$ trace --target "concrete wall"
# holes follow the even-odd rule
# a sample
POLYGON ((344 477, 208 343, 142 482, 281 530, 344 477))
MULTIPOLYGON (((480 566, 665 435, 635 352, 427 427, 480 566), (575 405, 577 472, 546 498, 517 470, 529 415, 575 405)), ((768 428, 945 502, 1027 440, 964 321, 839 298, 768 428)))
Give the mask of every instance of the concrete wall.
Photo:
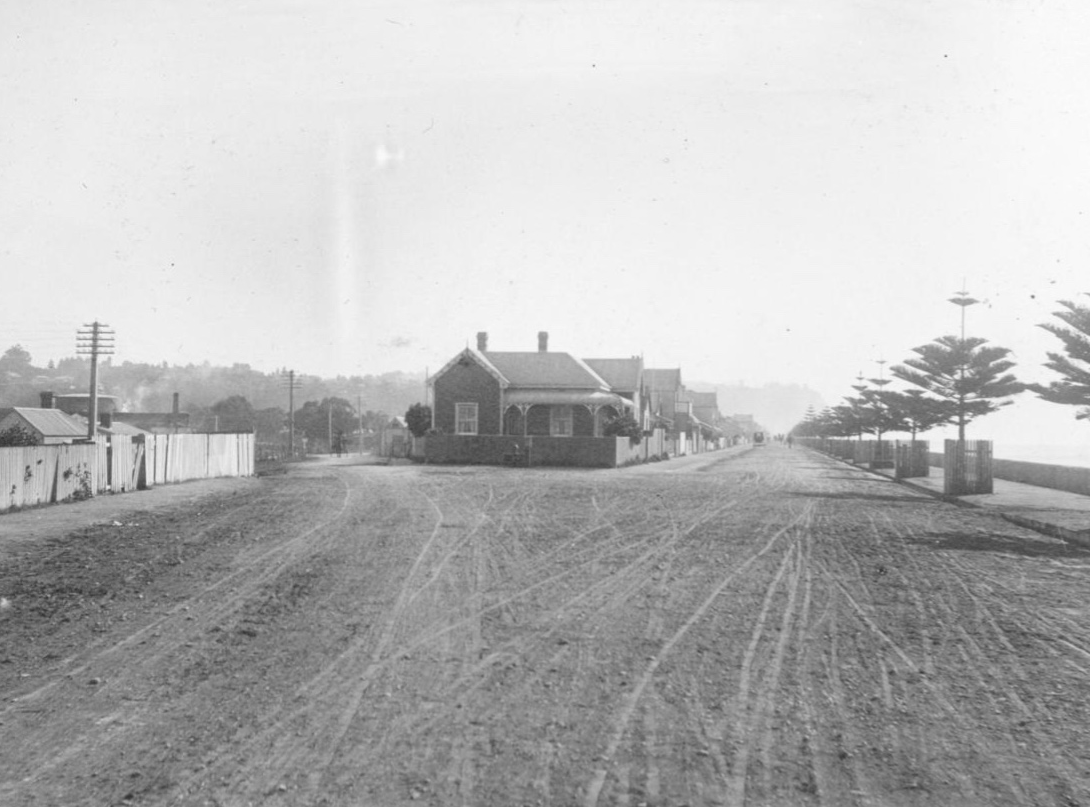
POLYGON ((1071 492, 1083 495, 1090 495, 1090 468, 1053 465, 1020 461, 993 459, 993 478, 1071 492))

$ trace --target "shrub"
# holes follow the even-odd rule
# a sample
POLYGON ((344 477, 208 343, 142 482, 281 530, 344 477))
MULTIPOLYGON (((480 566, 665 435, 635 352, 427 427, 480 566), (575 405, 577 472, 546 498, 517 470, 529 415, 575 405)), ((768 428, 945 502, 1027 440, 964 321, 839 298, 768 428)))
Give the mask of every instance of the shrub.
POLYGON ((608 420, 605 425, 603 430, 604 436, 623 437, 628 437, 633 444, 639 444, 642 438, 643 431, 638 422, 630 414, 622 414, 608 420))

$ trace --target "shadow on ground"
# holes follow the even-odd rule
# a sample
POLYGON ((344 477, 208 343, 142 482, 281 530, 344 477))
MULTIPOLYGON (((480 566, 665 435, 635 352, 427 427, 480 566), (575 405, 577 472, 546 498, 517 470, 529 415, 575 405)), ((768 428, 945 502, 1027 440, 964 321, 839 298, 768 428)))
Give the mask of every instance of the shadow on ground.
POLYGON ((893 502, 918 504, 929 501, 930 497, 920 496, 909 494, 878 494, 856 493, 826 493, 815 491, 784 491, 784 495, 803 498, 813 498, 833 500, 858 501, 870 501, 893 502))
POLYGON ((961 551, 978 551, 1020 555, 1030 557, 1090 557, 1090 549, 1059 543, 1053 543, 1040 540, 1021 540, 1011 537, 977 533, 950 533, 932 533, 916 539, 906 538, 907 542, 935 549, 961 551))

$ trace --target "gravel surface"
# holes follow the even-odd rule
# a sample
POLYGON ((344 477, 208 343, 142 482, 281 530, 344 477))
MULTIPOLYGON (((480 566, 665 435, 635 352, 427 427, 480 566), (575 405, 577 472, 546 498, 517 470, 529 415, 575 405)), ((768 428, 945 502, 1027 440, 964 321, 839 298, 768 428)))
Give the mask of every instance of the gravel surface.
POLYGON ((672 805, 1090 805, 1090 553, 1030 532, 983 511, 956 507, 802 449, 771 446, 610 471, 356 465, 351 460, 294 466, 281 475, 116 497, 0 517, 0 799, 3 805, 672 805))

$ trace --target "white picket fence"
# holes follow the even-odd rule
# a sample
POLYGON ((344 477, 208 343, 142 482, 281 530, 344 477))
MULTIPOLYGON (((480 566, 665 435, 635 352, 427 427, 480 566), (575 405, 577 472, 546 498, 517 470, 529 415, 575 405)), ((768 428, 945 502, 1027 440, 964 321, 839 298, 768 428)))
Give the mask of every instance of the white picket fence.
POLYGON ((248 476, 255 473, 255 436, 249 433, 227 434, 194 434, 98 437, 94 442, 28 447, 0 447, 0 513, 13 509, 80 499, 107 492, 121 493, 195 479, 248 476))

